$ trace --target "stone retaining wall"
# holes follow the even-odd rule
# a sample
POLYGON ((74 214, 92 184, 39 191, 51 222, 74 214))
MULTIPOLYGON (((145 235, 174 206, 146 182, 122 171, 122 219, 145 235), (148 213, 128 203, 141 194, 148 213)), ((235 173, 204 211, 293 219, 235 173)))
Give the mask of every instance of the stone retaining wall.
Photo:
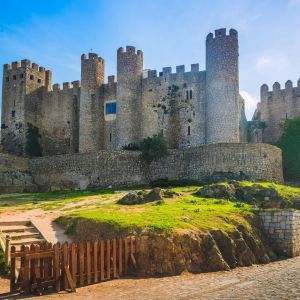
MULTIPOLYGON (((171 180, 188 179, 200 180, 217 172, 229 172, 246 175, 253 179, 260 179, 270 181, 283 182, 282 171, 281 150, 273 146, 265 144, 239 144, 214 144, 191 148, 184 150, 175 150, 171 152, 170 156, 160 161, 153 163, 150 168, 151 178, 153 180, 162 178, 171 180)), ((95 153, 90 153, 66 155, 62 155, 32 159, 29 163, 31 172, 37 185, 46 190, 73 189, 81 189, 97 187, 120 187, 141 185, 149 183, 145 175, 143 165, 140 159, 140 153, 135 151, 102 151, 95 153)))
POLYGON ((0 153, 0 193, 11 192, 22 192, 37 191, 37 185, 33 184, 33 180, 29 170, 28 161, 30 161, 26 158, 19 157, 12 155, 0 153))
MULTIPOLYGON (((99 187, 125 187, 149 184, 149 173, 145 174, 145 169, 140 158, 140 152, 134 151, 112 151, 108 150, 95 153, 70 154, 28 159, 0 153, 0 192, 17 192, 31 190, 37 185, 40 191, 72 189, 81 189, 99 187)), ((215 173, 233 173, 239 175, 245 175, 252 179, 279 182, 283 182, 281 152, 279 148, 265 144, 255 144, 230 143, 226 144, 214 144, 191 148, 184 150, 173 150, 167 158, 153 163, 150 167, 151 180, 162 179, 176 180, 185 179, 200 180, 215 173)))
POLYGON ((260 216, 263 222, 263 226, 266 233, 270 240, 270 243, 272 247, 279 255, 283 255, 291 257, 300 256, 300 211, 296 210, 280 210, 278 211, 264 211, 260 212, 260 216))

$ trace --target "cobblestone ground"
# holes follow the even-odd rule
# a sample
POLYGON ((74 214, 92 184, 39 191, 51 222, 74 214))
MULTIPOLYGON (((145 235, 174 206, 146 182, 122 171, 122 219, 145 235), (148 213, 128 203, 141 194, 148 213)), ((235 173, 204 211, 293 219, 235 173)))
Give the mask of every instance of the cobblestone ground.
POLYGON ((207 299, 211 300, 222 299, 253 299, 257 300, 270 299, 274 300, 291 299, 300 299, 300 257, 264 265, 254 266, 246 268, 238 268, 229 272, 222 272, 192 275, 194 274, 186 274, 179 276, 161 278, 139 279, 125 279, 112 281, 77 289, 76 293, 69 294, 65 293, 46 295, 34 299, 100 299, 104 300, 121 299, 157 299, 161 300, 166 299, 207 299))

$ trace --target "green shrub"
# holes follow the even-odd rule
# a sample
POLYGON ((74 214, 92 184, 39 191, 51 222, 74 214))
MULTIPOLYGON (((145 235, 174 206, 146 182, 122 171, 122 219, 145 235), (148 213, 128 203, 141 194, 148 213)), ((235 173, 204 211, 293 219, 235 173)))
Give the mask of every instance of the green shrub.
POLYGON ((154 137, 149 137, 143 140, 140 144, 140 150, 142 151, 141 155, 141 159, 148 164, 149 164, 153 161, 158 160, 165 157, 169 155, 168 144, 166 139, 164 136, 162 130, 159 134, 155 135, 152 136, 154 137))
POLYGON ((123 150, 135 151, 139 151, 140 149, 140 145, 137 143, 131 143, 122 147, 123 150))
POLYGON ((283 164, 283 168, 284 176, 286 180, 300 180, 300 118, 296 118, 298 119, 286 120, 283 126, 283 130, 284 128, 283 134, 277 143, 277 146, 282 149, 283 164))

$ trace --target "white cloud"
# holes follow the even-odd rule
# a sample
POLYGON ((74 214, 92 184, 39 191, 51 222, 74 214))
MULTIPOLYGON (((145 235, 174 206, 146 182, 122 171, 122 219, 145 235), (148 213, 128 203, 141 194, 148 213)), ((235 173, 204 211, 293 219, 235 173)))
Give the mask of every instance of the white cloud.
POLYGON ((273 61, 271 57, 269 56, 263 56, 259 58, 256 63, 256 69, 259 70, 265 69, 267 67, 271 66, 273 61))
POLYGON ((251 120, 255 110, 259 101, 257 98, 246 91, 240 91, 240 95, 244 98, 245 102, 245 111, 247 119, 247 120, 251 120))

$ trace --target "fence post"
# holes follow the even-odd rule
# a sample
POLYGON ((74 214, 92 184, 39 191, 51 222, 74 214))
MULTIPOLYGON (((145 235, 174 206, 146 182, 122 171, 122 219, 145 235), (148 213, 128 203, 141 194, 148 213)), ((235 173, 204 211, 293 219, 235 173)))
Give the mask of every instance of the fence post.
POLYGON ((5 244, 5 262, 6 266, 8 266, 10 262, 10 249, 11 239, 9 235, 6 235, 5 244))
POLYGON ((10 263, 11 263, 10 266, 10 291, 11 293, 15 291, 15 283, 16 279, 15 272, 15 262, 16 260, 14 256, 15 250, 15 246, 12 246, 11 251, 12 255, 10 263))

